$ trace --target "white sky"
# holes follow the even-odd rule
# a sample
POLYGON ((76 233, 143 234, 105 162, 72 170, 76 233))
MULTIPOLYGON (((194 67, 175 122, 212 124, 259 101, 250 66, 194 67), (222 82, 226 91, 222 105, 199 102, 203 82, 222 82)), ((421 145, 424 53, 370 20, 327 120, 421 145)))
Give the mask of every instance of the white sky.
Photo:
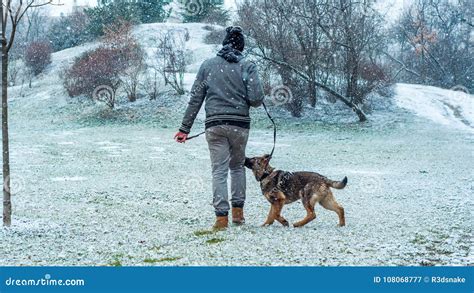
MULTIPOLYGON (((70 12, 74 2, 73 0, 54 0, 54 3, 58 3, 58 2, 62 4, 61 6, 55 6, 49 7, 50 13, 55 16, 57 16, 61 14, 62 13, 68 13, 70 12)), ((95 0, 77 0, 78 5, 83 5, 87 4, 92 5, 94 5, 98 2, 95 0)))
MULTIPOLYGON (((56 6, 52 7, 49 8, 51 12, 52 15, 58 16, 62 13, 68 13, 70 12, 74 2, 73 0, 54 0, 56 4, 58 2, 64 5, 60 6, 56 6)), ((77 0, 78 5, 89 5, 93 6, 97 4, 97 0, 77 0)), ((228 9, 233 10, 236 6, 236 1, 239 1, 237 0, 225 0, 225 5, 228 9)))
MULTIPOLYGON (((388 12, 386 16, 390 19, 396 18, 400 13, 403 7, 410 4, 411 0, 375 0, 377 8, 381 10, 381 12, 388 12)), ((73 5, 73 0, 55 0, 55 2, 60 2, 63 6, 58 6, 50 7, 51 14, 57 16, 62 13, 66 13, 70 12, 73 5)), ((225 0, 225 6, 230 10, 235 10, 236 5, 240 0, 225 0)), ((96 5, 97 0, 77 0, 78 5, 96 5)))

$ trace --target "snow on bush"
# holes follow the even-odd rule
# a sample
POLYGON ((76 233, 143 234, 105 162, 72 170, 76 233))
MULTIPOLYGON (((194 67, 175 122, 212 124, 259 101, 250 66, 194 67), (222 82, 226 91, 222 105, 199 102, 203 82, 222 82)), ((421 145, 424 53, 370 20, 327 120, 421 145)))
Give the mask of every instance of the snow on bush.
POLYGON ((64 85, 70 97, 85 95, 92 98, 99 98, 94 96, 97 88, 106 87, 112 90, 112 100, 108 99, 107 103, 112 109, 114 106, 114 94, 121 84, 125 84, 128 97, 133 102, 136 98, 136 84, 138 79, 138 75, 143 65, 143 52, 135 40, 131 35, 131 23, 122 22, 124 23, 113 25, 106 29, 106 34, 104 38, 104 44, 96 49, 85 53, 76 59, 72 67, 65 72, 64 79, 64 85))
POLYGON ((25 54, 25 58, 24 56, 26 66, 29 68, 33 75, 37 75, 41 73, 51 62, 51 55, 53 50, 49 42, 40 41, 30 43, 26 49, 25 54))
POLYGON ((77 59, 74 64, 65 74, 64 85, 70 97, 85 95, 92 98, 95 88, 102 86, 108 86, 115 90, 119 87, 119 82, 118 71, 124 69, 125 65, 120 59, 120 50, 112 48, 100 47, 93 51, 87 52, 77 59))

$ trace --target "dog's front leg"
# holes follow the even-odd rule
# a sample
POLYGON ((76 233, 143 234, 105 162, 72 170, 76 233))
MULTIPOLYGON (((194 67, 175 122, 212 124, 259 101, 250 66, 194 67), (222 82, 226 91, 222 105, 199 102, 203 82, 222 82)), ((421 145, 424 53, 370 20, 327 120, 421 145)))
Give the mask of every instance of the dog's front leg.
POLYGON ((288 227, 289 227, 289 224, 287 220, 282 216, 281 217, 281 212, 284 205, 284 199, 279 199, 276 204, 274 208, 275 210, 274 215, 275 213, 275 219, 283 225, 283 226, 288 227))
POLYGON ((275 208, 273 203, 272 202, 271 207, 268 216, 265 222, 262 226, 263 227, 268 226, 273 224, 275 220, 275 208))
POLYGON ((289 224, 288 222, 285 218, 281 216, 281 212, 285 203, 286 198, 284 194, 280 191, 278 190, 274 190, 274 191, 270 197, 273 208, 274 214, 274 218, 284 226, 289 228, 289 224))

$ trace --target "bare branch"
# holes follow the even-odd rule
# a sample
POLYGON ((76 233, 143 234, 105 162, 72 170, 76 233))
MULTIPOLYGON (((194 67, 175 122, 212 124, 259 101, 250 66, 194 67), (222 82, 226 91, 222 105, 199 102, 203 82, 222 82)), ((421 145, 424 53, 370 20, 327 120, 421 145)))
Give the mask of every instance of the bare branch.
MULTIPOLYGON (((412 74, 418 77, 421 77, 421 75, 413 70, 409 69, 403 62, 397 59, 388 53, 384 51, 381 51, 381 53, 382 53, 388 57, 388 58, 402 66, 401 70, 403 70, 412 74)), ((398 72, 397 75, 399 74, 398 72)))

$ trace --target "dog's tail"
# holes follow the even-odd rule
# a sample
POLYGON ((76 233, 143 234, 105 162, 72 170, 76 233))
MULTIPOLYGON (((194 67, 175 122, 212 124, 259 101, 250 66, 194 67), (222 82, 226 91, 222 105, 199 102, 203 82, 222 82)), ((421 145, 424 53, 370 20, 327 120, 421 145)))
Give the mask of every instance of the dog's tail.
POLYGON ((348 181, 347 177, 343 177, 345 178, 341 181, 333 181, 328 179, 327 182, 327 184, 331 187, 335 188, 336 189, 342 189, 346 186, 348 181))

